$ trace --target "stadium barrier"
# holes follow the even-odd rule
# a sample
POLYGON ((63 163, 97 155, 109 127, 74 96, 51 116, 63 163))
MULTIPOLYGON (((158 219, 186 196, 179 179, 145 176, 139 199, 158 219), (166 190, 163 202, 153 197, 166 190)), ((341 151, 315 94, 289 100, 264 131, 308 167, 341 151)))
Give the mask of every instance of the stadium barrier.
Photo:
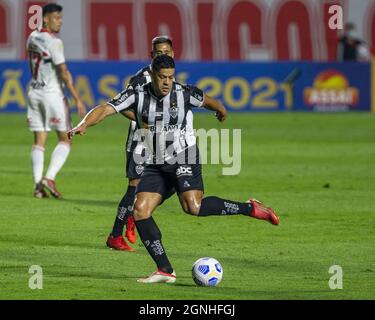
MULTIPOLYGON (((374 63, 355 63, 282 62, 266 63, 219 62, 178 62, 176 72, 177 81, 198 86, 208 94, 221 100, 230 111, 246 112, 253 111, 375 111, 375 89, 374 78, 375 71, 374 63)), ((147 62, 72 62, 68 63, 78 90, 85 104, 90 107, 109 100, 125 87, 131 75, 135 74, 140 68, 144 67, 147 62)), ((26 90, 30 77, 29 65, 25 60, 16 62, 0 62, 0 112, 24 112, 27 106, 26 90)))

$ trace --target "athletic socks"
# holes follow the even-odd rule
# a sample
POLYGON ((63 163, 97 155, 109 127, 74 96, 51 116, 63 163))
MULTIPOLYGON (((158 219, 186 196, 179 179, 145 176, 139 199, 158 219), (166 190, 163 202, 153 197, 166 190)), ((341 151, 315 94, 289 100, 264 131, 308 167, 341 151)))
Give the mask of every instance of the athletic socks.
POLYGON ((117 216, 116 217, 113 228, 112 233, 111 233, 113 237, 117 237, 122 235, 123 233, 124 226, 127 221, 128 217, 132 214, 133 207, 136 187, 132 186, 128 186, 128 188, 125 194, 121 200, 118 206, 117 216))
POLYGON ((51 158, 49 167, 46 174, 46 178, 54 181, 57 174, 60 170, 64 164, 69 155, 70 151, 70 144, 62 142, 61 142, 59 143, 58 143, 53 152, 51 158))
POLYGON ((34 183, 37 184, 42 180, 44 164, 44 156, 45 148, 37 145, 32 145, 31 157, 33 173, 34 183))
POLYGON ((200 210, 198 216, 219 215, 234 215, 238 214, 249 215, 252 209, 251 203, 242 203, 229 200, 225 200, 214 196, 209 196, 202 199, 200 210))
POLYGON ((161 241, 162 236, 160 231, 158 227, 152 217, 143 220, 135 221, 136 227, 141 239, 147 250, 156 264, 158 268, 164 272, 168 273, 172 273, 173 269, 168 259, 165 251, 161 241))

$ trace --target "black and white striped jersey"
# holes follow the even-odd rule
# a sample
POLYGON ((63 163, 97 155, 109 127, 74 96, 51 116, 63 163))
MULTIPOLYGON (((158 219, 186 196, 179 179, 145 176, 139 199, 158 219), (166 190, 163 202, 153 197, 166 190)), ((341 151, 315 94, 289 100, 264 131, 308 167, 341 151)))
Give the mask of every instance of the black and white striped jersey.
POLYGON ((110 101, 108 102, 118 113, 127 110, 133 110, 136 116, 138 128, 144 128, 147 124, 147 130, 138 130, 133 138, 139 141, 141 135, 144 140, 143 145, 155 161, 165 160, 169 160, 188 148, 196 146, 196 140, 193 128, 193 117, 192 108, 197 107, 202 107, 204 102, 204 93, 199 88, 192 86, 173 82, 171 92, 167 95, 160 99, 153 94, 151 83, 135 87, 130 86, 110 101))
MULTIPOLYGON (((151 67, 152 66, 148 65, 137 72, 129 81, 128 88, 129 86, 135 88, 151 82, 151 78, 150 73, 151 67)), ((128 136, 127 135, 126 147, 126 151, 131 153, 135 151, 140 154, 142 151, 142 144, 137 142, 137 139, 134 139, 134 135, 137 128, 137 125, 135 121, 131 121, 129 125, 128 136)))

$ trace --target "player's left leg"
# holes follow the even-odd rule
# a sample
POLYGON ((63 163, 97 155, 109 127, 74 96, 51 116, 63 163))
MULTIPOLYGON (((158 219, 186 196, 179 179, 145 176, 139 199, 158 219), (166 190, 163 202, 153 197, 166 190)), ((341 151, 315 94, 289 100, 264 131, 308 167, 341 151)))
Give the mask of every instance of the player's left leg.
POLYGON ((52 153, 49 166, 46 174, 42 181, 43 185, 47 188, 54 197, 58 199, 62 197, 61 193, 57 189, 55 184, 55 180, 56 176, 63 166, 67 159, 70 153, 71 147, 71 143, 67 136, 66 132, 57 131, 58 139, 59 141, 52 153))
POLYGON ((65 97, 58 93, 52 92, 44 96, 44 101, 46 112, 46 117, 50 127, 56 131, 58 139, 58 143, 52 153, 49 166, 46 174, 42 181, 43 185, 48 189, 52 196, 58 199, 62 198, 61 193, 56 189, 55 180, 56 176, 63 166, 69 156, 71 148, 71 141, 68 137, 66 132, 71 129, 71 125, 70 110, 65 97))
POLYGON ((203 183, 200 164, 192 164, 190 165, 182 165, 177 168, 174 180, 175 187, 179 195, 180 202, 183 210, 187 213, 199 216, 218 215, 233 215, 240 214, 268 221, 274 225, 279 225, 279 219, 272 208, 265 207, 262 203, 254 199, 251 199, 245 203, 228 200, 213 196, 203 198, 203 183))
POLYGON ((262 203, 254 199, 250 199, 248 203, 244 203, 228 200, 213 196, 206 197, 202 199, 202 192, 198 190, 190 190, 179 195, 181 204, 185 212, 191 214, 199 216, 219 215, 223 216, 226 215, 233 215, 240 214, 267 221, 274 225, 279 225, 279 219, 272 208, 265 207, 262 203))

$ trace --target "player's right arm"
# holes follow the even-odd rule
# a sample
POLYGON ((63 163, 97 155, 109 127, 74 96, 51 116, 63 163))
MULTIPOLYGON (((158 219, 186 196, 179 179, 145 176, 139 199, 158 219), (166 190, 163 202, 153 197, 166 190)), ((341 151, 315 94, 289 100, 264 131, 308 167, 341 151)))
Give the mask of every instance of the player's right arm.
POLYGON ((97 106, 88 112, 81 122, 67 133, 70 140, 75 134, 79 134, 81 135, 85 134, 87 128, 101 122, 102 121, 107 117, 116 113, 116 110, 111 106, 106 103, 98 106, 97 106))
POLYGON ((87 128, 94 125, 99 123, 109 116, 117 113, 121 113, 130 119, 135 121, 135 115, 132 110, 135 100, 135 96, 134 91, 130 86, 111 100, 92 109, 77 126, 68 132, 68 136, 70 139, 76 134, 84 135, 87 129, 87 128))

